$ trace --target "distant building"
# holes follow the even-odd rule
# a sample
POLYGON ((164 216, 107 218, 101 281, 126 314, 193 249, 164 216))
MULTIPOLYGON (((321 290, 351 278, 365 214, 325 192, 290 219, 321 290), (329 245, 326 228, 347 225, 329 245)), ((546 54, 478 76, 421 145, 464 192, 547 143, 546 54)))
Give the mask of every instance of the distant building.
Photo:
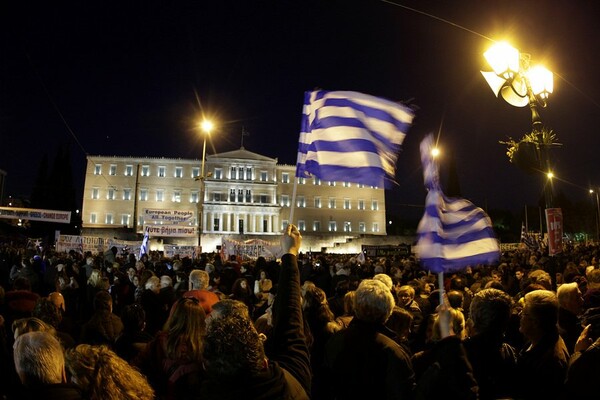
POLYGON ((184 245, 198 244, 198 214, 202 214, 202 243, 204 251, 214 251, 223 236, 244 240, 255 238, 274 240, 289 222, 293 192, 294 180, 298 179, 294 220, 305 238, 305 243, 330 244, 367 235, 386 235, 384 190, 346 182, 323 182, 316 178, 302 179, 295 178, 295 166, 277 164, 277 160, 242 149, 208 156, 205 162, 205 179, 204 202, 199 202, 201 194, 201 164, 200 160, 94 156, 88 156, 82 214, 84 235, 124 238, 143 233, 145 225, 154 227, 153 237, 165 243, 184 245))

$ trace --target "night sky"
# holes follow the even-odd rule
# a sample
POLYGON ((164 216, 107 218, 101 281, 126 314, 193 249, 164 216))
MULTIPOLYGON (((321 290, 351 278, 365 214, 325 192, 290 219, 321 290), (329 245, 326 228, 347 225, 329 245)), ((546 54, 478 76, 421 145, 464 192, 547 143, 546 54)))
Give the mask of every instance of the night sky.
POLYGON ((600 186, 599 155, 600 92, 598 47, 600 42, 600 6, 592 1, 397 1, 428 16, 382 0, 219 1, 129 2, 4 2, 0 7, 0 168, 9 173, 5 195, 30 196, 41 157, 46 153, 52 162, 59 146, 70 145, 77 187, 81 196, 86 155, 102 155, 201 158, 201 138, 197 125, 204 113, 218 124, 209 153, 239 149, 242 129, 251 134, 243 139, 245 149, 278 158, 281 163, 295 164, 303 94, 306 89, 355 90, 418 106, 415 122, 408 134, 397 167, 397 186, 390 194, 386 208, 399 216, 425 201, 418 150, 419 141, 429 132, 439 133, 444 165, 454 158, 462 195, 483 207, 519 209, 525 204, 537 204, 541 191, 540 177, 527 174, 510 164, 499 141, 519 137, 532 129, 529 108, 514 108, 494 96, 479 72, 485 62, 482 53, 492 44, 491 40, 510 39, 512 44, 555 72, 555 90, 547 108, 542 110, 543 123, 554 130, 563 146, 551 154, 557 180, 554 188, 575 201, 589 198, 588 185, 600 186))

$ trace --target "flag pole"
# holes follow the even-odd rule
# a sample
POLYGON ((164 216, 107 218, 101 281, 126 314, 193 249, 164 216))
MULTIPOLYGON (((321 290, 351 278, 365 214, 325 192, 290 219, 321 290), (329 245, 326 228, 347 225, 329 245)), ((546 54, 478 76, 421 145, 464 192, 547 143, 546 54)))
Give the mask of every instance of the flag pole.
MULTIPOLYGON (((443 271, 438 273, 439 298, 439 306, 440 310, 438 313, 438 318, 441 318, 441 311, 443 310, 447 311, 444 304, 444 275, 443 271)), ((449 325, 444 323, 439 323, 441 337, 444 338, 449 336, 449 325)))
POLYGON ((294 223, 294 215, 296 200, 297 186, 299 178, 295 177, 294 180, 293 190, 292 195, 292 203, 290 207, 289 223, 292 224, 294 223))

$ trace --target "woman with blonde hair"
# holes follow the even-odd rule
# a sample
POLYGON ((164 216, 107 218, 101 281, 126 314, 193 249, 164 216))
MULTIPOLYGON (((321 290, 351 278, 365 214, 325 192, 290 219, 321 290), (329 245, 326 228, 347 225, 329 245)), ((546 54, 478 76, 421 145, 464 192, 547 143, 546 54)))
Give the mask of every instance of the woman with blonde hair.
POLYGON ((184 297, 178 300, 173 306, 164 331, 159 332, 140 354, 131 363, 139 367, 155 390, 159 399, 185 399, 192 395, 199 388, 203 373, 202 361, 203 339, 206 330, 205 319, 205 312, 197 299, 184 297))
POLYGON ((119 400, 123 399, 136 400, 149 400, 154 399, 154 391, 146 379, 140 372, 118 356, 106 346, 94 346, 82 344, 66 352, 66 366, 71 378, 72 383, 77 384, 84 393, 86 398, 92 400, 119 400))

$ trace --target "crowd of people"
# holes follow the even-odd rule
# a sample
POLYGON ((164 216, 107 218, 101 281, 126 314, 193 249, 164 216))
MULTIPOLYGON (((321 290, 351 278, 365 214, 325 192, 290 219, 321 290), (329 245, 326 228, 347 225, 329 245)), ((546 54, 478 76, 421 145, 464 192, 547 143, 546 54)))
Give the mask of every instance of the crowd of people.
POLYGON ((200 260, 162 258, 157 251, 141 256, 118 254, 116 247, 100 254, 41 252, 4 244, 0 248, 0 395, 5 399, 357 399, 568 399, 600 397, 592 378, 600 364, 600 247, 590 245, 568 246, 560 256, 546 257, 542 251, 523 248, 503 253, 497 266, 471 266, 463 270, 445 273, 443 282, 438 284, 438 276, 423 270, 414 257, 379 257, 360 262, 354 255, 300 254, 301 233, 291 224, 281 238, 283 255, 280 261, 221 259, 218 254, 203 254, 200 260))

